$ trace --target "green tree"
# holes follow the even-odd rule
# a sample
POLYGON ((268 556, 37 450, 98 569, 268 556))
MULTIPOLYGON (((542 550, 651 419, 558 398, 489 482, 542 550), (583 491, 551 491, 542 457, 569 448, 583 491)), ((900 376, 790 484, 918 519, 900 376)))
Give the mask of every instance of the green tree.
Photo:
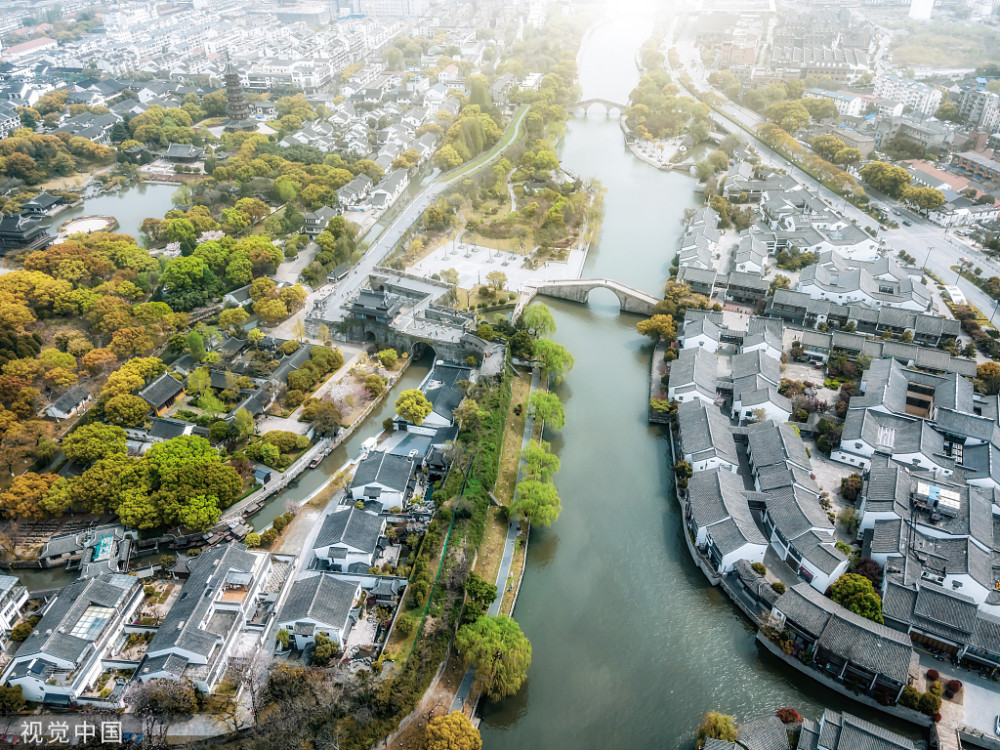
POLYGON ((561 511, 561 503, 557 490, 553 485, 533 480, 525 480, 518 484, 516 490, 516 498, 510 509, 512 514, 524 517, 534 526, 550 526, 558 517, 561 511))
POLYGON ((126 434, 122 427, 92 423, 78 428, 71 433, 63 440, 62 447, 64 453, 71 459, 80 463, 90 463, 113 455, 126 453, 126 434))
POLYGON ((710 710, 703 718, 702 722, 697 731, 696 738, 696 750, 703 748, 707 739, 715 739, 731 743, 735 742, 738 735, 734 717, 710 710))
POLYGON ((104 415, 106 420, 112 424, 124 427, 135 427, 143 423, 150 408, 149 404, 143 399, 131 394, 122 394, 113 397, 107 401, 104 407, 104 415))
POLYGON ((196 331, 192 330, 187 337, 187 343, 188 349, 192 357, 196 362, 200 363, 204 361, 206 354, 203 337, 196 331))
POLYGON ((864 166, 859 173, 863 180, 874 189, 884 193, 891 197, 898 198, 908 186, 911 180, 911 176, 904 168, 878 161, 872 161, 864 166))
POLYGON ((542 337, 549 337, 556 332, 556 327, 554 319, 549 308, 543 304, 534 304, 527 307, 522 313, 521 320, 527 328, 537 336, 542 337))
POLYGON ((398 360, 399 356, 395 350, 390 348, 378 352, 377 357, 382 366, 388 369, 394 368, 398 360))
POLYGON ((763 113, 766 118, 788 133, 793 133, 809 124, 811 117, 810 112, 801 100, 777 102, 767 107, 763 113))
POLYGON ((463 586, 470 599, 484 607, 487 607, 495 601, 497 594, 497 587, 474 572, 471 572, 468 578, 464 581, 463 586))
POLYGON ((219 316, 219 326, 232 330, 241 330, 242 326, 249 320, 250 316, 242 307, 234 307, 221 312, 219 316))
POLYGON ((196 396, 200 396, 204 391, 210 387, 211 381, 211 374, 207 368, 201 367, 190 372, 187 378, 186 387, 186 391, 196 396))
POLYGON ((857 574, 848 573, 841 576, 831 587, 831 598, 849 610, 874 622, 883 623, 881 597, 875 592, 871 579, 857 574))
POLYGON ((977 379, 980 385, 980 390, 987 395, 995 395, 1000 393, 1000 365, 995 362, 986 362, 977 366, 977 379))
POLYGON ((403 391, 397 399, 395 406, 396 413, 406 420, 416 425, 420 425, 423 421, 432 411, 432 406, 421 391, 417 389, 411 389, 403 391))
POLYGON ((187 528, 196 531, 207 531, 217 522, 221 515, 218 498, 200 495, 189 499, 180 512, 179 519, 187 528))
POLYGON ((481 616, 475 622, 462 626, 455 637, 455 646, 466 662, 474 667, 477 681, 489 698, 496 701, 516 693, 525 680, 531 661, 531 645, 516 622, 510 618, 502 615, 495 617, 481 616))
POLYGON ((542 420, 546 426, 552 429, 561 430, 565 425, 565 414, 563 405, 557 395, 548 391, 535 391, 529 398, 529 408, 536 419, 542 420))
POLYGON ((550 481, 552 477, 560 468, 560 459, 550 451, 551 447, 546 441, 537 443, 530 443, 523 452, 522 457, 527 467, 526 478, 532 480, 544 482, 550 481))
POLYGON ((22 693, 22 689, 20 685, 0 687, 0 715, 7 716, 17 714, 24 710, 26 703, 22 693))
POLYGON ((254 419, 251 413, 246 408, 240 408, 234 416, 233 424, 237 431, 239 437, 244 438, 248 437, 254 433, 256 427, 254 419))
POLYGON ((939 190, 927 187, 909 187, 904 190, 900 196, 902 200, 914 206, 920 210, 926 212, 939 208, 945 203, 946 199, 943 193, 939 190))
POLYGON ((534 358, 540 365, 543 372, 552 382, 557 384, 563 381, 567 372, 573 368, 575 361, 572 355, 562 346, 548 339, 539 339, 534 343, 533 352, 534 358))
POLYGON ((479 730, 472 726, 469 720, 463 712, 456 710, 447 715, 436 717, 429 722, 426 728, 423 747, 427 750, 482 750, 482 741, 479 730))

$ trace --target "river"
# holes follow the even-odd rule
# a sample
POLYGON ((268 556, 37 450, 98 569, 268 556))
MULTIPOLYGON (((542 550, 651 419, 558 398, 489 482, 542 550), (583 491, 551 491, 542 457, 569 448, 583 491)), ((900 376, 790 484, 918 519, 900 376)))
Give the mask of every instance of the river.
MULTIPOLYGON (((550 303, 558 328, 555 338, 573 353, 577 364, 558 391, 566 408, 566 429, 548 436, 563 462, 555 481, 564 505, 560 519, 549 529, 532 529, 526 572, 515 615, 534 648, 528 680, 515 697, 485 708, 481 731, 488 750, 539 748, 587 749, 690 748, 699 719, 707 710, 721 710, 743 720, 789 705, 816 719, 823 705, 875 718, 836 694, 816 686, 756 649, 753 629, 717 588, 712 588, 691 561, 682 536, 681 513, 674 498, 666 432, 646 423, 650 345, 634 331, 635 316, 620 315, 616 298, 607 290, 595 290, 587 307, 559 301, 550 303)), ((661 172, 633 157, 624 147, 618 122, 594 106, 589 117, 570 121, 561 149, 562 164, 584 178, 598 178, 607 190, 603 233, 588 258, 583 277, 609 277, 651 293, 660 294, 682 229, 683 211, 696 205, 693 179, 680 173, 661 172)), ((633 53, 649 34, 651 23, 621 17, 596 27, 584 46, 580 67, 583 97, 624 102, 638 79, 633 53)))

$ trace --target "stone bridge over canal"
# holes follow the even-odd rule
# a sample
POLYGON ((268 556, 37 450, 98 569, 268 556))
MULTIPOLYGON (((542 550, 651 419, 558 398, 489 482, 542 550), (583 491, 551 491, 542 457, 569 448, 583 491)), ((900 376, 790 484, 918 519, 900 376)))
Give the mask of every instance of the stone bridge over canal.
POLYGON ((618 298, 622 312, 649 316, 653 314, 655 305, 661 300, 651 295, 634 289, 611 279, 570 279, 568 280, 550 280, 528 283, 524 288, 513 315, 516 320, 527 306, 538 294, 585 304, 588 300, 591 291, 596 288, 603 288, 612 291, 618 298))
POLYGON ((582 109, 585 115, 587 115, 591 106, 596 105, 603 106, 607 115, 611 115, 612 111, 618 111, 619 115, 623 115, 627 107, 623 104, 609 100, 600 98, 593 98, 579 101, 569 106, 569 109, 582 109))

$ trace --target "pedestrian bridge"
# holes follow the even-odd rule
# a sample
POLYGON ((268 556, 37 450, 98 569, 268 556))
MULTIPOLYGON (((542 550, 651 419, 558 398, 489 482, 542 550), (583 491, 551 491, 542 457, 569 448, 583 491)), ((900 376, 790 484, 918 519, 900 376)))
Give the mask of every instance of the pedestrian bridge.
POLYGON ((527 283, 523 289, 521 297, 515 309, 513 316, 516 320, 537 294, 585 304, 594 288, 603 288, 612 291, 618 298, 622 312, 649 316, 653 314, 655 305, 661 300, 649 294, 634 289, 611 279, 571 279, 567 280, 550 280, 527 283))
POLYGON ((587 114, 592 105, 599 105, 604 107, 606 114, 610 115, 613 111, 617 110, 620 115, 625 113, 627 106, 610 100, 599 98, 594 98, 592 99, 582 100, 570 105, 569 109, 582 109, 585 115, 587 114))

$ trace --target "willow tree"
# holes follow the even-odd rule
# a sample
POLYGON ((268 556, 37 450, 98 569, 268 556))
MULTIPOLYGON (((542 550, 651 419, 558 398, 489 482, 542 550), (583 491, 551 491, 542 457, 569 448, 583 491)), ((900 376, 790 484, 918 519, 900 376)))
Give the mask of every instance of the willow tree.
POLYGON ((495 617, 483 616, 458 630, 455 640, 456 647, 467 663, 475 668, 476 680, 491 700, 499 700, 516 693, 524 681, 531 662, 531 644, 515 621, 507 616, 500 615, 495 617))

